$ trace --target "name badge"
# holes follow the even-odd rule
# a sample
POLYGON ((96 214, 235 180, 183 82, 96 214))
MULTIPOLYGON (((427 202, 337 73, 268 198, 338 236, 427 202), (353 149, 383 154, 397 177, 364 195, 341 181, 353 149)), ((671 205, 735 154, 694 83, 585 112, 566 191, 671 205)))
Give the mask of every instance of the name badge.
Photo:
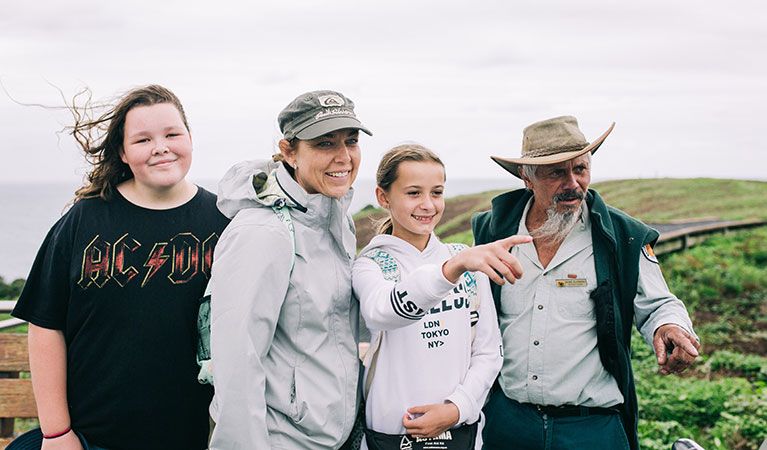
POLYGON ((555 284, 559 287, 583 287, 587 286, 587 279, 557 279, 555 284))

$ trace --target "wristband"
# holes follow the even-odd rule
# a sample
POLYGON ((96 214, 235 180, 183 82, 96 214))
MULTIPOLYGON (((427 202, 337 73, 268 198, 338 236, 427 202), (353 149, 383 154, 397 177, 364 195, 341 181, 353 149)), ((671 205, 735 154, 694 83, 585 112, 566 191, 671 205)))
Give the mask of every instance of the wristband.
POLYGON ((61 432, 56 434, 48 435, 43 434, 43 438, 46 439, 52 439, 60 437, 66 434, 70 431, 72 430, 71 425, 61 432))

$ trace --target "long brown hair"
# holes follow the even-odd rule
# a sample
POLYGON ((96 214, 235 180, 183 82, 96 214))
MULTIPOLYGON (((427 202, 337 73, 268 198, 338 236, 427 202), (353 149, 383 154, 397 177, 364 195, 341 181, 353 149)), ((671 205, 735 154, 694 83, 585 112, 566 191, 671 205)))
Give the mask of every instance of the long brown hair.
MULTIPOLYGON (((395 147, 385 153, 382 158, 379 164, 376 175, 376 182, 377 186, 386 192, 389 192, 390 187, 398 179, 398 169, 401 164, 407 161, 424 162, 432 162, 440 164, 444 170, 444 165, 440 158, 433 152, 424 146, 417 144, 404 144, 395 147)), ((377 225, 376 234, 391 234, 393 226, 391 215, 385 218, 377 225)))
POLYGON ((186 115, 179 99, 168 89, 158 85, 149 85, 131 90, 122 96, 115 106, 94 105, 91 101, 91 93, 87 89, 77 94, 68 108, 76 120, 73 126, 65 128, 74 138, 85 153, 86 160, 92 167, 85 177, 85 184, 76 191, 73 203, 86 198, 99 197, 106 201, 110 201, 118 184, 134 176, 128 165, 122 161, 124 128, 127 113, 135 107, 167 103, 174 105, 177 109, 187 130, 189 130, 186 115), (90 116, 103 107, 108 110, 95 119, 90 116), (77 107, 77 98, 86 95, 85 105, 77 107))

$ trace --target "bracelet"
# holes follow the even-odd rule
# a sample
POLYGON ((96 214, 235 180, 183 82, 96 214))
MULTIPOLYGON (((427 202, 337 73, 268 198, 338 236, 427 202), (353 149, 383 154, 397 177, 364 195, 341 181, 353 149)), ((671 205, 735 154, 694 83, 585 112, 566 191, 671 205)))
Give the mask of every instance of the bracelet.
POLYGON ((56 434, 48 435, 43 434, 43 438, 46 439, 52 439, 60 437, 66 434, 72 430, 71 425, 61 432, 56 434))

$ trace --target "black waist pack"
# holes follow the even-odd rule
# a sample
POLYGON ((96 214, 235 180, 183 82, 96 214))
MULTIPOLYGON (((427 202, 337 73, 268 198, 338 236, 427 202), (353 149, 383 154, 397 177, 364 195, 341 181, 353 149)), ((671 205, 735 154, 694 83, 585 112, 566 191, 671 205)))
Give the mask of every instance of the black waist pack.
POLYGON ((470 425, 463 425, 457 428, 451 429, 434 438, 415 438, 407 434, 401 435, 394 435, 377 432, 366 428, 365 433, 366 440, 369 450, 474 450, 478 428, 478 422, 470 425))

